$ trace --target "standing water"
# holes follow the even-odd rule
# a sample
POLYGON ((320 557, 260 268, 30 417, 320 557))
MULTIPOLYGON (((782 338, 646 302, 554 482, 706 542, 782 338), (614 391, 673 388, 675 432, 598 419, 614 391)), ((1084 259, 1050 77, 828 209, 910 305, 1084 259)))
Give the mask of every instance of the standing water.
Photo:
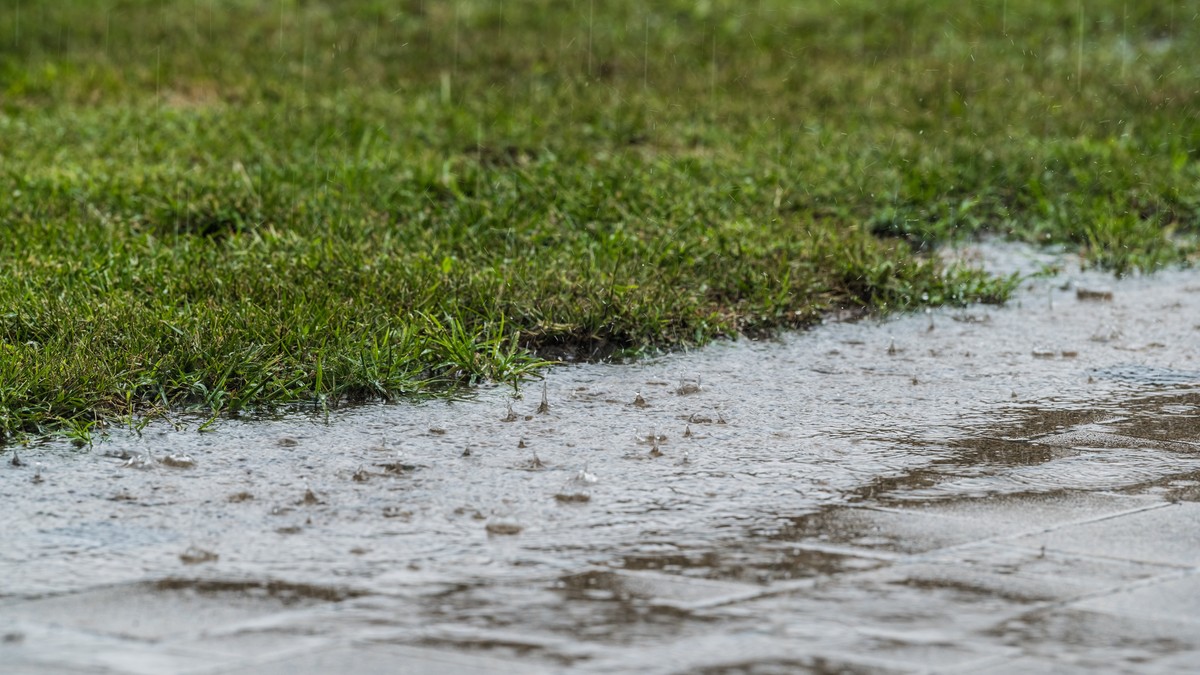
MULTIPOLYGON (((1030 276, 1007 307, 973 307, 823 326, 766 342, 741 340, 625 365, 563 365, 523 389, 485 388, 466 400, 367 406, 320 416, 292 415, 269 421, 223 421, 214 432, 179 431, 163 422, 136 433, 115 431, 88 451, 57 442, 7 452, 0 478, 6 521, 0 560, 0 668, 23 672, 242 673, 297 672, 694 672, 715 673, 1068 670, 1104 666, 1173 673, 1196 658, 1200 505, 1200 274, 1192 269, 1124 279, 1073 269, 1053 277, 1030 276)), ((1055 259, 1025 249, 985 246, 962 254, 1003 271, 1033 272, 1055 259)))

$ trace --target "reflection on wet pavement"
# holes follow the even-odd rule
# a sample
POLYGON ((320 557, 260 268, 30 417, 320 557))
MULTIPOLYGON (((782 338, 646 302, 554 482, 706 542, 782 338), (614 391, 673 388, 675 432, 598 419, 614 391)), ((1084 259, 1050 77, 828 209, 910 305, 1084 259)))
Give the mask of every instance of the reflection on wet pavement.
MULTIPOLYGON (((544 386, 533 382, 519 399, 503 388, 488 389, 469 400, 367 407, 316 417, 294 414, 272 421, 226 421, 213 434, 151 427, 141 435, 117 430, 90 451, 55 443, 21 449, 21 465, 2 464, 0 487, 8 518, 0 556, 0 670, 19 672, 231 673, 406 672, 651 672, 655 673, 1177 671, 1192 669, 1200 648, 1200 331, 1200 274, 1185 271, 1117 281, 1076 271, 1063 277, 1031 280, 1012 306, 829 325, 769 343, 742 341, 628 365, 569 366, 550 373, 544 386), (1113 299, 1097 303, 1077 289, 1110 286, 1113 299)), ((1037 255, 998 251, 1008 267, 1039 265, 1037 255)))

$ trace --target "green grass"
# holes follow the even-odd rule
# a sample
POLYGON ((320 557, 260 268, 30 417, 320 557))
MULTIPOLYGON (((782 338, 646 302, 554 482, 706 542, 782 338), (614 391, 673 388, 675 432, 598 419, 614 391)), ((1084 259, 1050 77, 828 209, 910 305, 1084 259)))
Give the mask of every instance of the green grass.
POLYGON ((291 403, 326 405, 451 391, 460 385, 519 379, 562 356, 591 357, 702 343, 713 338, 807 325, 835 306, 892 312, 929 304, 1003 301, 1015 283, 968 269, 945 269, 928 251, 945 242, 986 233, 1077 246, 1093 263, 1121 272, 1183 262, 1195 257, 1200 203, 1198 92, 1200 32, 1197 2, 934 2, 665 0, 657 3, 566 1, 63 0, 51 3, 9 2, 0 7, 0 439, 58 432, 84 439, 105 426, 188 407, 210 414, 260 411, 291 403))

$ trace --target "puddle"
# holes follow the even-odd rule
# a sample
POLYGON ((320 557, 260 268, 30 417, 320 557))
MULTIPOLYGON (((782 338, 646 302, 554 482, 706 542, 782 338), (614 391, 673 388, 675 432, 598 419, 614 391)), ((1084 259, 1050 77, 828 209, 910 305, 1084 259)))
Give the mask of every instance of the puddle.
MULTIPOLYGON (((1174 271, 1120 280, 1076 270, 1053 278, 1030 279, 1009 306, 940 310, 892 319, 830 324, 768 342, 738 341, 626 365, 572 365, 551 371, 543 384, 480 390, 471 400, 370 406, 316 416, 295 414, 266 422, 223 421, 209 434, 152 425, 140 435, 116 431, 90 451, 56 443, 21 449, 22 466, 2 463, 0 493, 8 515, 0 559, 0 617, 15 628, 0 648, 24 665, 129 672, 181 669, 226 655, 228 668, 250 668, 238 641, 253 643, 261 663, 289 664, 292 652, 362 646, 384 663, 402 653, 416 672, 453 652, 466 669, 747 673, 880 671, 1059 663, 1049 654, 1074 621, 1120 623, 1120 611, 1081 605, 1091 595, 1176 575, 1184 552, 1151 546, 1143 558, 1103 549, 1100 535, 1135 517, 1184 529, 1200 492, 1200 272, 1174 271), (1030 570, 1040 561, 1069 578, 1064 596, 1030 570), (971 579, 929 576, 940 562, 978 572, 971 579), (49 646, 74 641, 92 646, 48 662, 49 646), (992 583, 1007 573, 1017 586, 992 583)), ((1155 646, 1131 630, 1140 669, 1164 671, 1196 641, 1155 646)), ((970 254, 1002 269, 1036 270, 1049 259, 1044 253, 988 246, 970 254)))
POLYGON ((69 626, 90 632, 131 638, 146 641, 157 641, 177 635, 223 628, 250 618, 326 602, 336 602, 355 596, 353 592, 332 588, 321 588, 277 582, 206 580, 167 578, 159 581, 120 585, 12 604, 5 608, 5 615, 23 621, 69 626))

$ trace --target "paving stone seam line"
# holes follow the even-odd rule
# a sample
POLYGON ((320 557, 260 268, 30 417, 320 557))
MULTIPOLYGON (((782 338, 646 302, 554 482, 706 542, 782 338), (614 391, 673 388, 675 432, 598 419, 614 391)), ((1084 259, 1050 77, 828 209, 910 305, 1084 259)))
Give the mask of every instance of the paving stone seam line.
POLYGON ((603 658, 608 649, 604 644, 575 645, 527 642, 516 642, 502 638, 498 641, 488 642, 489 632, 482 631, 457 641, 455 636, 448 634, 444 636, 422 632, 409 632, 391 639, 375 638, 351 640, 332 648, 356 647, 380 650, 402 651, 407 648, 421 649, 455 654, 472 651, 473 646, 487 643, 494 647, 503 646, 523 648, 523 658, 532 656, 537 659, 559 663, 565 661, 572 665, 583 662, 597 662, 603 658))
MULTIPOLYGON (((1044 549, 1048 553, 1057 553, 1082 560, 1087 560, 1101 562, 1117 562, 1134 564, 1180 571, 1186 571, 1197 569, 1194 565, 1179 563, 1113 556, 1082 552, 1071 551, 1063 549, 1044 549)), ((1044 547, 1038 547, 1014 544, 1009 543, 1005 545, 1017 550, 1033 552, 1041 552, 1044 547)))
MULTIPOLYGON (((925 562, 938 557, 944 553, 952 553, 959 549, 987 543, 1003 543, 1007 540, 1012 540, 1049 533, 1063 528, 1084 525, 1175 505, 1176 502, 1157 502, 1132 509, 1079 520, 1061 522, 1051 526, 1013 533, 997 535, 907 555, 889 555, 871 551, 864 551, 850 547, 841 548, 838 552, 863 557, 875 558, 902 564, 914 562, 925 562)), ((873 505, 847 507, 852 509, 868 510, 912 517, 941 519, 961 522, 968 519, 957 516, 935 513, 921 513, 910 510, 873 505)), ((1125 499, 1137 499, 1122 495, 1113 495, 1125 499)), ((1028 547, 1015 546, 1021 550, 1028 547)), ((1112 493, 1092 493, 1096 494, 1114 494, 1112 493)))
MULTIPOLYGON (((701 600, 691 604, 689 609, 693 611, 717 608, 754 600, 758 600, 801 590, 807 590, 817 587, 821 578, 810 578, 780 583, 774 586, 751 590, 743 595, 735 596, 724 596, 705 601, 701 600)), ((852 578, 862 573, 839 574, 837 578, 852 578)), ((823 578, 833 578, 833 575, 827 575, 823 578)))
POLYGON ((220 675, 224 673, 232 673, 243 672, 250 667, 260 667, 279 662, 284 662, 305 656, 309 656, 350 646, 350 643, 342 643, 335 641, 330 641, 323 644, 308 645, 282 650, 263 656, 254 656, 239 654, 232 654, 229 662, 186 671, 186 675, 220 675))
MULTIPOLYGON (((1200 573, 1200 568, 1190 568, 1181 570, 1176 570, 1160 575, 1139 579, 1112 587, 1086 592, 1067 598, 1037 602, 1006 620, 1024 617, 1042 612, 1068 608, 1071 605, 1084 601, 1116 595, 1120 593, 1128 592, 1155 585, 1189 577, 1200 573)), ((1193 620, 1184 618, 1175 617, 1174 620, 1189 623, 1200 623, 1200 619, 1193 620)))
POLYGON ((567 655, 573 658, 593 658, 599 650, 592 645, 581 645, 571 639, 545 635, 530 635, 526 633, 507 630, 480 628, 463 629, 460 625, 446 622, 415 629, 408 628, 389 633, 377 634, 368 638, 354 639, 350 644, 377 644, 395 646, 421 646, 408 644, 402 640, 414 638, 421 640, 438 640, 450 642, 463 637, 474 638, 488 638, 499 643, 522 644, 536 649, 553 650, 562 655, 567 655))
MULTIPOLYGON (((1114 513, 1072 521, 1067 521, 1046 527, 1006 534, 996 535, 913 554, 900 558, 897 562, 903 563, 912 562, 923 562, 936 557, 937 554, 952 553, 960 549, 988 543, 999 543, 1054 532, 1065 528, 1085 525, 1176 505, 1171 502, 1162 502, 1114 513)), ((938 517, 961 521, 966 519, 940 514, 914 514, 923 517, 938 517)))
MULTIPOLYGON (((898 567, 936 561, 945 554, 987 543, 1003 543, 1007 540, 1047 533, 1066 527, 1084 525, 1171 506, 1175 503, 1168 502, 1151 504, 1111 514, 1061 523, 1051 527, 1005 535, 1000 535, 908 555, 891 555, 848 547, 830 547, 799 544, 799 549, 830 550, 860 557, 870 557, 894 563, 898 567)), ((861 572, 828 575, 785 583, 773 588, 766 588, 745 598, 719 598, 709 602, 700 602, 693 605, 695 609, 713 608, 737 603, 747 599, 759 599, 817 587, 826 579, 852 579, 858 576, 871 576, 879 570, 866 570, 861 572)), ((856 506, 852 508, 926 517, 936 517, 951 520, 963 520, 957 517, 940 514, 915 514, 911 511, 873 506, 856 506)), ((1098 559, 1140 563, 1170 568, 1179 566, 1168 563, 1159 563, 1085 554, 1071 554, 1084 559, 1098 559)), ((1185 575, 1198 569, 1189 567, 1151 579, 1168 579, 1175 575, 1185 575)), ((1066 603, 1089 598, 1089 593, 1061 602, 1066 603)), ((1093 593, 1102 595, 1118 591, 1124 586, 1093 593)), ((1021 546, 1010 545, 1021 550, 1037 550, 1021 546)), ((1059 601, 1046 604, 1051 606, 1059 601)))
MULTIPOLYGON (((1081 526, 1159 509, 1177 506, 1177 502, 1164 501, 1148 504, 1138 507, 1118 512, 1101 515, 1077 520, 1067 521, 1046 527, 1010 535, 1001 535, 990 539, 990 541, 1001 541, 1007 539, 1013 539, 1040 534, 1045 534, 1069 527, 1081 526)), ((1096 494, 1112 494, 1123 499, 1130 500, 1137 499, 1122 495, 1116 495, 1112 493, 1092 493, 1096 494)))
MULTIPOLYGON (((793 592, 820 588, 825 582, 853 580, 860 577, 870 578, 880 573, 880 568, 860 571, 825 574, 803 579, 780 582, 771 586, 756 589, 743 595, 718 597, 708 600, 701 600, 689 604, 688 608, 692 610, 712 609, 736 604, 741 602, 764 599, 793 592)), ((896 556, 889 562, 895 562, 897 567, 916 561, 909 557, 896 556)), ((847 548, 842 550, 848 554, 857 556, 861 551, 847 548)))
POLYGON ((979 672, 998 667, 1025 657, 1026 653, 1018 648, 1010 648, 1013 653, 1009 653, 988 655, 973 662, 963 663, 957 663, 951 666, 945 666, 923 670, 918 672, 928 673, 932 675, 939 675, 943 673, 956 675, 965 672, 979 672))
MULTIPOLYGON (((945 554, 987 543, 1002 543, 1022 537, 1048 533, 1066 527, 1084 525, 1175 505, 1170 502, 1156 503, 1095 517, 1061 523, 1054 526, 1004 535, 999 535, 907 555, 889 554, 851 547, 830 547, 799 542, 794 545, 803 550, 813 550, 838 553, 881 560, 900 566, 935 561, 945 554)), ((818 587, 822 581, 836 578, 847 579, 874 574, 878 570, 867 570, 860 572, 834 574, 788 582, 734 597, 723 597, 688 604, 688 609, 695 610, 715 608, 730 605, 749 600, 755 600, 818 587)), ((902 514, 908 516, 941 518, 949 520, 964 520, 958 517, 941 514, 920 514, 905 510, 874 506, 852 506, 847 508, 902 514)), ((1176 567, 1169 564, 1149 563, 1157 566, 1176 567)), ((1100 556, 1078 555, 1082 558, 1098 558, 1100 556)), ((1119 494, 1122 499, 1136 499, 1119 494)), ((1143 562, 1116 558, 1126 562, 1143 562)), ((1013 546, 1026 551, 1027 547, 1013 546)))
MULTIPOLYGON (((801 651, 796 656, 820 658, 836 664, 841 662, 842 666, 860 666, 874 670, 870 671, 890 675, 900 674, 927 675, 945 672, 962 672, 963 666, 978 670, 981 662, 998 659, 994 654, 972 662, 954 664, 956 668, 952 670, 938 669, 894 660, 884 657, 876 657, 860 652, 846 651, 834 649, 816 649, 809 652, 801 651)), ((1016 655, 1003 655, 1000 659, 1012 659, 1016 655)))
POLYGON ((909 555, 866 549, 862 549, 851 546, 842 546, 803 542, 796 542, 790 545, 796 550, 843 555, 889 562, 896 562, 907 559, 909 555))

